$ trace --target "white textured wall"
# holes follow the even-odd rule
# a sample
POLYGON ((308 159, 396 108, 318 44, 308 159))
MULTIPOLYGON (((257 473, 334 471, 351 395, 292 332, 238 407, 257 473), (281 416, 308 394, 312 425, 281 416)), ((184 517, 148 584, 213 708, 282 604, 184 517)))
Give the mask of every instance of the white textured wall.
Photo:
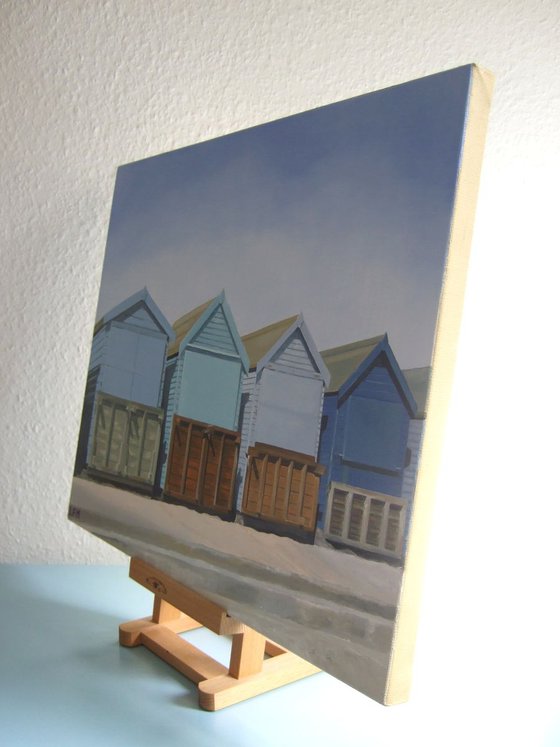
MULTIPOLYGON (((4 0, 0 7, 0 103, 2 263, 0 277, 1 330, 0 559, 5 562, 109 562, 123 558, 66 521, 65 515, 92 327, 116 165, 474 60, 495 72, 497 79, 479 206, 455 390, 439 490, 418 654, 415 703, 432 703, 433 736, 455 745, 479 723, 482 738, 471 743, 537 745, 550 716, 548 680, 541 663, 553 657, 546 639, 554 624, 547 555, 558 541, 557 445, 551 425, 558 416, 556 345, 557 283, 553 262, 558 249, 560 98, 558 73, 560 5, 556 0, 454 0, 325 0, 308 4, 294 0, 42 1, 4 0), (542 709, 521 722, 527 696, 538 691, 542 709), (504 709, 504 719, 496 718, 495 702, 504 709), (489 726, 482 726, 486 707, 491 715, 489 726)), ((419 712, 393 709, 378 726, 405 739, 418 724, 419 712)))

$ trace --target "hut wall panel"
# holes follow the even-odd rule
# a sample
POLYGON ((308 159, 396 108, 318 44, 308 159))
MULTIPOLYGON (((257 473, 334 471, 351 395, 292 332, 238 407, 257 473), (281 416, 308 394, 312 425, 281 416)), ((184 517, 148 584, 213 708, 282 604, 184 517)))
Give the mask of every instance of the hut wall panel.
POLYGON ((414 495, 419 463, 419 457, 425 421, 416 419, 410 421, 407 447, 410 451, 410 462, 404 471, 403 480, 402 496, 411 501, 414 495))
POLYGON ((102 365, 104 361, 108 332, 107 327, 103 327, 93 337, 89 364, 88 369, 91 370, 102 365))
POLYGON ((325 396, 324 391, 324 387, 321 388, 319 415, 316 420, 315 439, 314 454, 319 455, 320 442, 321 436, 322 422, 322 418, 324 407, 324 400, 325 396))
POLYGON ((132 328, 111 323, 108 334, 106 354, 104 364, 112 368, 132 373, 135 369, 136 350, 138 338, 142 333, 132 328))
POLYGON ((340 422, 344 431, 340 452, 344 461, 355 463, 367 467, 392 471, 400 471, 404 470, 409 419, 402 403, 381 401, 361 396, 360 392, 342 404, 340 422))
POLYGON ((161 387, 163 376, 165 359, 167 344, 167 340, 160 336, 142 335, 137 338, 137 344, 135 362, 135 377, 140 376, 146 381, 145 386, 149 388, 145 396, 150 397, 155 406, 159 407, 161 404, 161 387))
POLYGON ((167 361, 164 378, 163 406, 165 411, 164 429, 162 438, 161 461, 160 488, 165 485, 167 466, 167 460, 171 438, 174 414, 177 410, 178 406, 184 356, 180 355, 167 361))
POLYGON ((111 324, 103 357, 104 363, 101 369, 99 385, 101 390, 108 394, 141 403, 151 407, 159 407, 161 403, 161 387, 167 340, 164 336, 145 333, 111 324))
POLYGON ((256 372, 253 370, 243 377, 241 392, 241 403, 239 421, 239 426, 241 434, 241 440, 238 467, 237 490, 237 496, 236 500, 237 508, 240 509, 243 494, 247 463, 247 454, 254 428, 257 408, 256 404, 258 400, 259 386, 256 376, 256 372))
POLYGON ((183 366, 181 390, 177 413, 184 417, 218 426, 225 429, 233 430, 237 427, 239 408, 242 367, 239 360, 221 358, 211 354, 187 349, 183 366))
POLYGON ((419 465, 420 455, 425 425, 425 420, 418 419, 410 420, 409 430, 409 434, 407 446, 410 451, 410 463, 404 472, 402 491, 402 497, 407 500, 407 507, 404 522, 404 529, 403 552, 406 552, 407 541, 412 513, 412 508, 415 491, 419 465))
MULTIPOLYGON (((348 400, 340 407, 337 420, 338 428, 335 436, 334 451, 331 472, 331 479, 338 482, 400 497, 402 488, 402 470, 388 472, 383 470, 383 464, 376 467, 368 465, 359 466, 343 459, 345 448, 346 430, 356 427, 350 418, 351 412, 348 400)), ((368 427, 361 421, 359 434, 354 433, 354 439, 373 444, 377 441, 382 442, 383 432, 376 429, 375 422, 368 427)), ((406 449, 407 429, 403 427, 401 434, 402 467, 404 467, 406 449)), ((402 405, 402 415, 406 424, 406 408, 402 405)))
POLYGON ((334 458, 334 445, 337 428, 338 408, 338 393, 332 393, 330 394, 325 394, 323 401, 323 412, 318 462, 326 466, 326 470, 321 478, 318 517, 317 523, 319 528, 324 528, 329 492, 329 488, 332 477, 331 475, 334 458))
POLYGON ((313 456, 317 456, 317 435, 321 420, 321 410, 323 383, 320 379, 298 376, 280 371, 264 369, 262 373, 259 403, 254 433, 254 441, 284 448, 313 456))
POLYGON ((77 450, 75 468, 75 473, 78 474, 83 470, 87 463, 87 454, 90 441, 93 434, 93 414, 94 410, 95 396, 98 386, 99 367, 89 370, 86 384, 77 450))

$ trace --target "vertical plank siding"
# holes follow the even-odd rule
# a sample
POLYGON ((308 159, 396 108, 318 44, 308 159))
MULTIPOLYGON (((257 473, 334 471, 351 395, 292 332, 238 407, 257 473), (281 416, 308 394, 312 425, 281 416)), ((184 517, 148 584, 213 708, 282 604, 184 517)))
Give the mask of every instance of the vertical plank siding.
POLYGON ((299 528, 311 533, 315 530, 318 503, 319 481, 324 468, 305 455, 271 447, 263 444, 257 444, 249 449, 247 469, 242 507, 244 514, 269 522, 274 525, 299 528))
POLYGON ((174 416, 173 427, 164 494, 184 504, 225 514, 233 512, 234 507, 233 499, 240 439, 238 432, 224 430, 179 416, 174 416))
POLYGON ((88 457, 88 464, 93 473, 144 486, 150 486, 154 483, 163 417, 163 411, 145 406, 98 392, 96 396, 93 432, 88 457))

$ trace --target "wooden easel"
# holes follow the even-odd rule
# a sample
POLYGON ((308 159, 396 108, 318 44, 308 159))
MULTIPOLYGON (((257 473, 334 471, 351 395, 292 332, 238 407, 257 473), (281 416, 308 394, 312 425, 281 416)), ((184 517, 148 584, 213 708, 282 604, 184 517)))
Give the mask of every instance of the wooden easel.
POLYGON ((318 672, 319 669, 228 615, 224 609, 184 586, 138 558, 132 558, 130 565, 130 577, 154 593, 153 616, 121 624, 119 628, 119 643, 128 647, 143 645, 199 686, 199 706, 206 710, 215 711, 318 672), (217 634, 233 636, 229 669, 224 666, 182 638, 178 634, 203 626, 217 634))

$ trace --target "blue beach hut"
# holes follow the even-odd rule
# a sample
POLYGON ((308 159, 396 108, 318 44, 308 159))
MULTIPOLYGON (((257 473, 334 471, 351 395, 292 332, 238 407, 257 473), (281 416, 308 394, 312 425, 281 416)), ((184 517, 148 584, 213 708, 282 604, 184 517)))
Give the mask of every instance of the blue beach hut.
POLYGON ((76 467, 78 472, 85 467, 117 478, 153 484, 162 422, 161 406, 164 368, 168 343, 176 337, 173 330, 147 290, 143 288, 110 310, 95 324, 86 388, 76 467))
POLYGON ((324 398, 323 417, 319 459, 326 469, 321 481, 318 525, 332 544, 352 547, 357 550, 401 559, 403 551, 408 510, 408 502, 402 497, 403 477, 407 461, 407 443, 410 419, 415 416, 417 407, 409 386, 392 352, 387 335, 377 337, 322 351, 322 356, 331 374, 331 381, 324 398))

